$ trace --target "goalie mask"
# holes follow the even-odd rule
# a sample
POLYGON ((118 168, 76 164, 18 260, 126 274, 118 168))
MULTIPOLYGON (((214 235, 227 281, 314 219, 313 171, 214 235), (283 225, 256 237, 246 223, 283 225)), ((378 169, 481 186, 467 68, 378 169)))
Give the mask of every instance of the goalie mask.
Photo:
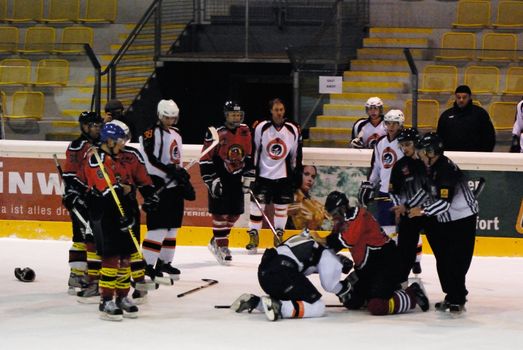
POLYGON ((158 118, 162 121, 166 118, 174 118, 174 121, 172 125, 176 125, 178 123, 179 115, 179 109, 177 105, 172 99, 168 100, 163 99, 161 100, 160 100, 157 106, 157 112, 158 118))
POLYGON ((244 119, 244 112, 241 107, 237 102, 233 101, 227 101, 224 105, 224 111, 225 123, 226 127, 230 129, 234 129, 240 126, 244 119))

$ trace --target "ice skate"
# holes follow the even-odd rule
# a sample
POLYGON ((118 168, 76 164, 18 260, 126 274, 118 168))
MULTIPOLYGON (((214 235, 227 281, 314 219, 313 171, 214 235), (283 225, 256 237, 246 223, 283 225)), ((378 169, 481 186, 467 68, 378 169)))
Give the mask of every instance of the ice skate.
POLYGON ((266 317, 271 321, 275 321, 281 318, 281 302, 269 296, 263 296, 261 299, 266 317))
POLYGON ((133 287, 137 290, 141 291, 145 291, 145 292, 153 290, 158 289, 158 284, 154 283, 154 281, 147 279, 142 280, 144 281, 139 281, 133 282, 131 283, 133 287))
POLYGON ((120 308, 123 312, 123 317, 128 318, 137 318, 139 310, 134 301, 129 298, 127 296, 125 297, 120 297, 116 298, 116 306, 120 308))
POLYGON ((283 242, 283 238, 284 230, 282 229, 276 229, 276 234, 273 239, 274 248, 275 247, 276 247, 282 243, 283 242))
POLYGON ((437 311, 444 312, 448 311, 450 307, 450 303, 448 301, 444 300, 440 302, 437 302, 435 305, 435 310, 437 311))
POLYGON ((419 306, 423 312, 425 312, 429 310, 430 304, 428 298, 425 293, 421 286, 417 283, 412 283, 409 287, 414 293, 416 302, 419 306))
POLYGON ((245 293, 239 297, 232 303, 231 308, 234 312, 240 313, 246 310, 250 313, 255 309, 256 309, 260 301, 260 297, 257 296, 253 294, 245 293))
POLYGON ((72 272, 71 271, 68 281, 68 294, 71 295, 77 295, 77 290, 75 289, 83 289, 87 287, 88 285, 85 275, 79 275, 72 272))
POLYGON ((259 235, 257 230, 253 229, 250 230, 246 232, 249 234, 249 242, 246 246, 246 248, 249 254, 256 254, 257 252, 257 248, 259 244, 259 235))
POLYGON ((161 271, 160 271, 152 265, 147 265, 145 269, 145 274, 149 279, 150 281, 145 282, 148 284, 152 283, 166 285, 170 286, 174 284, 174 281, 169 277, 165 277, 161 271))
POLYGON ((412 268, 412 273, 415 275, 417 275, 421 273, 422 272, 422 268, 421 267, 420 262, 415 262, 412 268))
POLYGON ((213 255, 216 259, 219 264, 224 265, 230 265, 231 260, 232 262, 232 257, 229 248, 224 246, 221 247, 217 246, 215 239, 213 237, 208 245, 208 248, 213 255))
POLYGON ((465 305, 463 304, 450 304, 449 307, 449 312, 451 316, 458 316, 462 314, 462 313, 466 311, 465 305))
POLYGON ((148 290, 141 290, 135 289, 132 294, 132 299, 136 305, 140 305, 145 303, 147 299, 148 290))
POLYGON ((121 308, 119 308, 113 300, 101 300, 99 306, 99 311, 101 312, 100 317, 101 319, 111 321, 119 321, 123 320, 123 312, 121 308))
POLYGON ((180 270, 176 268, 171 265, 171 262, 166 263, 164 262, 160 259, 158 259, 156 266, 157 271, 160 271, 163 275, 163 273, 167 273, 168 274, 170 279, 171 279, 171 286, 173 283, 173 281, 178 281, 180 278, 180 270))
POLYGON ((77 297, 77 302, 81 303, 82 304, 95 304, 99 302, 100 296, 98 281, 96 281, 89 283, 89 285, 84 289, 83 289, 77 293, 78 299, 77 297))

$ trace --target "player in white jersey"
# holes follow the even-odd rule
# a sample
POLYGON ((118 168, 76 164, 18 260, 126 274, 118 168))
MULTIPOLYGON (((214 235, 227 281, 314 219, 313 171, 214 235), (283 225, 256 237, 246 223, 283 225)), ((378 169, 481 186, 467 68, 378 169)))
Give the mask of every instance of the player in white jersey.
MULTIPOLYGON (((293 202, 293 191, 292 180, 295 172, 302 167, 302 140, 299 126, 285 119, 285 107, 282 99, 276 98, 269 102, 271 119, 259 122, 254 128, 253 151, 253 158, 256 175, 255 181, 252 185, 252 190, 263 210, 266 204, 274 203, 274 227, 280 242, 287 220, 288 205, 293 202)), ((250 240, 246 248, 251 253, 255 253, 259 242, 259 231, 262 227, 262 213, 251 197, 250 209, 249 228, 248 232, 250 240)))
POLYGON ((179 118, 179 108, 173 100, 161 100, 157 107, 158 122, 151 128, 147 129, 140 138, 140 142, 144 151, 147 170, 156 188, 160 188, 167 184, 166 188, 159 194, 159 201, 158 210, 147 213, 147 227, 148 231, 143 243, 143 256, 146 262, 146 273, 151 279, 161 281, 156 277, 161 277, 164 272, 170 275, 171 280, 178 280, 180 271, 171 265, 175 253, 177 233, 182 223, 184 208, 184 199, 195 200, 194 190, 189 180, 189 175, 182 166, 182 138, 178 130, 175 126, 179 118))
POLYGON ((516 109, 515 121, 513 126, 512 135, 512 142, 511 146, 510 151, 515 153, 519 152, 523 152, 523 100, 517 104, 516 109))
POLYGON ((377 203, 377 220, 389 237, 395 234, 395 219, 394 214, 391 210, 393 205, 389 196, 389 185, 392 168, 397 161, 404 155, 397 141, 397 137, 403 128, 404 120, 404 115, 402 111, 393 109, 388 112, 384 117, 384 122, 387 129, 387 134, 379 139, 374 148, 371 164, 371 168, 368 180, 362 183, 358 197, 360 203, 365 206, 374 198, 375 189, 378 188, 377 203))
POLYGON ((378 139, 387 133, 383 120, 383 101, 378 97, 370 97, 365 104, 365 111, 368 116, 367 118, 362 118, 355 122, 352 129, 352 139, 350 145, 353 148, 373 148, 378 139))
POLYGON ((463 311, 468 291, 465 284, 466 276, 472 260, 475 242, 477 215, 479 211, 478 204, 474 194, 469 187, 467 179, 458 166, 445 156, 442 139, 435 133, 431 132, 424 135, 420 140, 417 147, 420 158, 428 168, 428 177, 430 184, 429 200, 421 205, 410 209, 408 214, 411 218, 421 216, 435 217, 438 222, 426 228, 426 235, 437 262, 437 271, 442 289, 445 294, 445 299, 434 306, 439 311, 449 311, 453 313, 459 313, 463 311))

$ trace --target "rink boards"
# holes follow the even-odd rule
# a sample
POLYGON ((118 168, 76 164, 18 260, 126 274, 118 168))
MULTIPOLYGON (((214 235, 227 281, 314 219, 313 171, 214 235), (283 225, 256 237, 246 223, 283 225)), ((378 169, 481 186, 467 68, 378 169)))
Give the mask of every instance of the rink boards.
MULTIPOLYGON (((52 158, 55 153, 63 165, 68 142, 38 141, 20 141, 0 140, 0 237, 13 236, 32 239, 70 239, 71 227, 67 210, 61 204, 62 185, 52 158)), ((446 152, 447 156, 455 161, 467 174, 470 180, 469 185, 474 189, 480 176, 486 179, 486 186, 479 199, 480 213, 477 223, 477 242, 475 254, 485 256, 523 256, 522 238, 523 230, 523 184, 522 180, 523 154, 446 152)), ((368 150, 309 148, 304 148, 304 164, 317 165, 318 177, 312 195, 322 203, 328 193, 335 189, 346 193, 354 204, 359 185, 366 177, 372 152, 368 150)), ((197 201, 185 203, 184 226, 178 236, 178 245, 206 245, 211 237, 211 219, 207 209, 207 191, 199 175, 198 164, 189 170, 197 195, 197 201)), ((232 246, 241 247, 247 243, 246 231, 248 215, 243 214, 230 236, 232 246)), ((184 145, 182 157, 185 163, 197 158, 202 145, 184 145)), ((263 230, 260 243, 262 247, 272 245, 271 231, 263 230)), ((430 252, 429 244, 424 244, 424 252, 430 252)), ((244 202, 248 204, 247 195, 244 202)))

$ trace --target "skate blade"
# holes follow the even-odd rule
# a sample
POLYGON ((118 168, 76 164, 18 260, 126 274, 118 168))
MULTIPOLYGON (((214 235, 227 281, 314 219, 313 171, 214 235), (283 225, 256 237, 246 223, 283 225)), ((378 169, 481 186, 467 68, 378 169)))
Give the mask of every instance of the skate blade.
POLYGON ((68 295, 76 296, 77 294, 76 288, 74 287, 69 286, 67 292, 68 295))
POLYGON ((100 317, 102 320, 118 322, 123 320, 123 315, 110 315, 106 313, 102 312, 100 313, 100 317))
MULTIPOLYGON (((174 279, 173 279, 169 277, 164 277, 156 276, 154 280, 155 283, 158 284, 164 285, 171 286, 174 284, 174 279)), ((178 278, 179 280, 179 277, 178 278)))
POLYGON ((140 305, 144 304, 147 300, 147 296, 143 296, 145 297, 136 298, 132 298, 132 299, 136 305, 140 305))
POLYGON ((124 311, 123 317, 125 318, 134 319, 138 318, 138 313, 140 312, 126 312, 124 311))
POLYGON ((100 296, 95 296, 91 297, 79 297, 77 298, 77 302, 81 304, 98 304, 100 301, 100 296))
POLYGON ((149 282, 150 281, 143 283, 136 283, 134 287, 136 290, 143 291, 151 291, 157 289, 156 285, 157 284, 151 281, 149 282))
POLYGON ((254 249, 248 249, 247 251, 249 255, 253 255, 257 254, 257 248, 252 248, 254 249))

